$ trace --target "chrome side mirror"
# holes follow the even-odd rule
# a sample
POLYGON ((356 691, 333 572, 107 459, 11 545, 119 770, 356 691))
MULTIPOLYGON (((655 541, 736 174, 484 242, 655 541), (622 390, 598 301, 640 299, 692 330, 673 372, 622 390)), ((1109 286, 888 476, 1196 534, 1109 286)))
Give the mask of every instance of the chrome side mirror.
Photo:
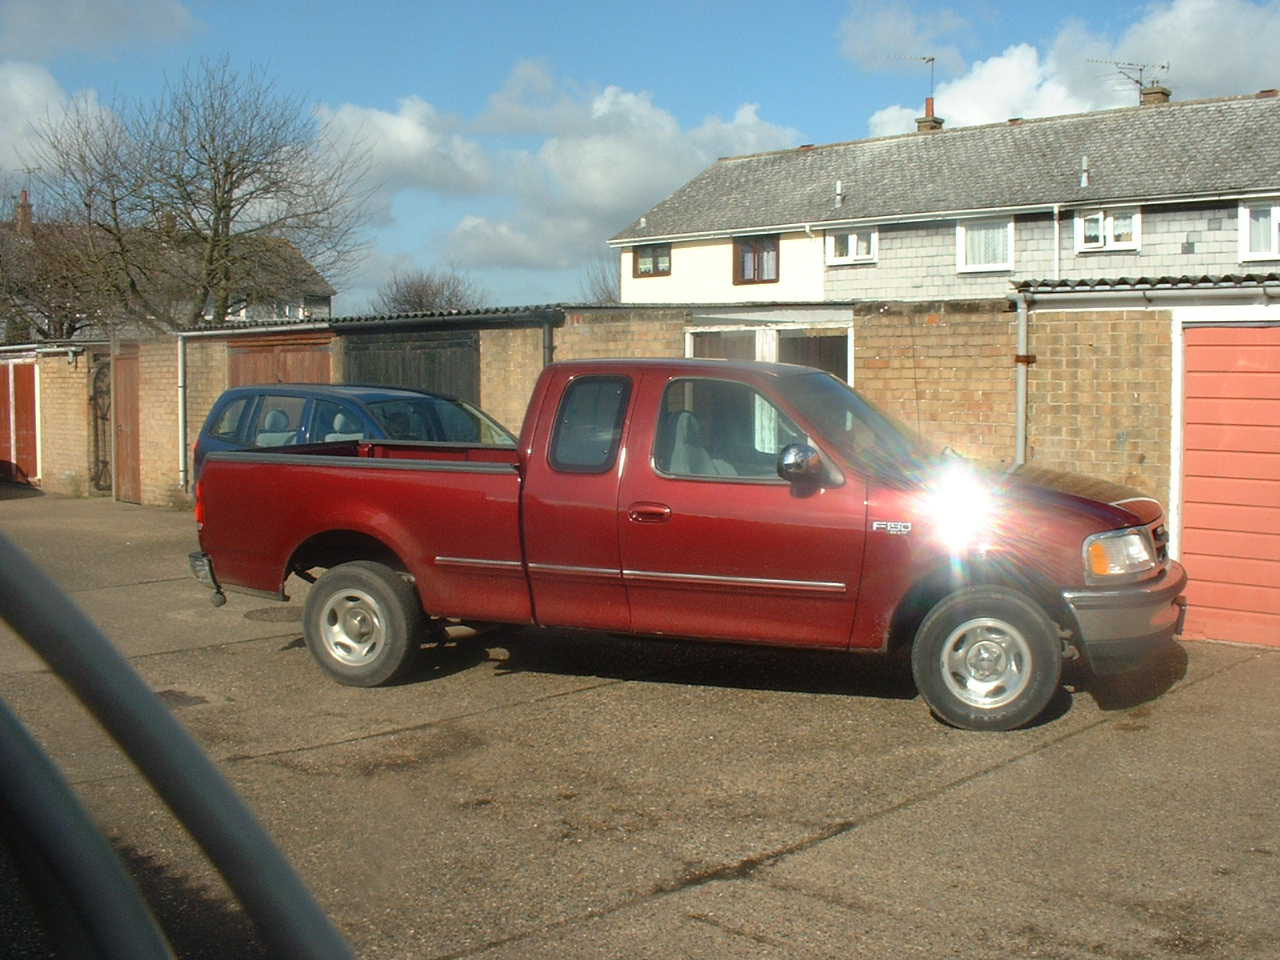
POLYGON ((791 483, 804 482, 818 483, 824 476, 823 462, 818 451, 808 444, 796 443, 785 446, 779 454, 777 469, 779 477, 791 483))

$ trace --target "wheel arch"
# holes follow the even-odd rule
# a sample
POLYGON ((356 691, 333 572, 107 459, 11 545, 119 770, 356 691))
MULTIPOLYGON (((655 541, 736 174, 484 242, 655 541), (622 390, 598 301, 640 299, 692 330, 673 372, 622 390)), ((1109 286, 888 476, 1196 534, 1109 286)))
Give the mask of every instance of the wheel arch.
POLYGON ((286 573, 303 573, 315 567, 330 568, 350 561, 367 561, 376 562, 402 573, 410 573, 410 568, 396 550, 383 540, 370 534, 351 529, 336 529, 314 534, 298 545, 289 558, 286 573))
POLYGON ((977 586, 998 586, 1014 590, 1036 602, 1059 628, 1074 633, 1076 629, 1074 617, 1062 597, 1060 588, 1045 574, 1026 564, 1006 555, 983 555, 979 556, 944 558, 915 582, 900 600, 891 618, 888 641, 888 652, 897 653, 910 648, 920 625, 931 609, 944 598, 960 589, 977 586))

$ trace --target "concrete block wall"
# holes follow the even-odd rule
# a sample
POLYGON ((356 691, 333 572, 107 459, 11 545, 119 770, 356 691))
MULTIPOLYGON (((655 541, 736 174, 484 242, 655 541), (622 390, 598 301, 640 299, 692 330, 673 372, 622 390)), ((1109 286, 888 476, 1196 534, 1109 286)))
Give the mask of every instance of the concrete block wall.
POLYGON ((1011 464, 1015 453, 1015 380, 1016 314, 1009 311, 1004 301, 971 302, 867 303, 854 307, 854 385, 865 396, 932 441, 950 446, 967 457, 989 464, 1011 464))
POLYGON ((1170 313, 1159 310, 1112 310, 1108 311, 1032 312, 1029 326, 1030 348, 1037 358, 1028 375, 1028 460, 1035 465, 1106 478, 1138 488, 1168 505, 1172 419, 1171 400, 1172 356, 1170 313))
POLYGON ((70 358, 60 354, 43 356, 38 362, 41 451, 41 488, 47 491, 72 496, 87 496, 95 493, 92 482, 94 431, 93 412, 90 401, 94 363, 92 353, 86 352, 70 358))

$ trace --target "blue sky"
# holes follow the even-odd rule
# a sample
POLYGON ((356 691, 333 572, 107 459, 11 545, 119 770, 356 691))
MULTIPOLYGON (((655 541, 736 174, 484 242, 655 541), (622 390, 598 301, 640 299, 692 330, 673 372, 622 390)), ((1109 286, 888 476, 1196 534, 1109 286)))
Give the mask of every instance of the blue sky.
POLYGON ((360 312, 392 271, 446 265, 466 272, 497 306, 579 300, 585 264, 606 250, 603 242, 718 157, 911 130, 930 88, 925 56, 935 57, 937 111, 952 126, 1128 105, 1136 91, 1107 60, 1170 66, 1148 74, 1172 87, 1175 99, 1229 95, 1280 86, 1280 0, 1172 0, 1147 4, 1082 0, 1067 8, 1029 3, 761 2, 654 4, 585 2, 489 3, 257 3, 166 0, 0 0, 0 168, 20 169, 31 122, 56 115, 71 96, 94 96, 100 101, 150 97, 194 60, 222 57, 266 71, 284 91, 300 95, 328 123, 368 148, 375 183, 366 258, 338 282, 340 312, 360 312))

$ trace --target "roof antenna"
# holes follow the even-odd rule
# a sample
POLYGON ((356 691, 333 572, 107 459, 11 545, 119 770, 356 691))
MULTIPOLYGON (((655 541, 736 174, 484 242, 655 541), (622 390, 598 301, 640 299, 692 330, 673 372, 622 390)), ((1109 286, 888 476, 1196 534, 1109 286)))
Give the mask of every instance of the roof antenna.
POLYGON ((1162 64, 1143 64, 1090 58, 1087 62, 1114 67, 1117 73, 1130 82, 1135 84, 1138 90, 1140 105, 1142 101, 1141 91, 1148 83, 1144 78, 1144 72, 1148 70, 1158 72, 1168 70, 1170 65, 1168 61, 1162 64))
POLYGON ((903 56, 891 57, 889 59, 928 63, 930 74, 929 97, 934 97, 935 75, 935 67, 936 57, 933 55, 925 56, 903 56))

